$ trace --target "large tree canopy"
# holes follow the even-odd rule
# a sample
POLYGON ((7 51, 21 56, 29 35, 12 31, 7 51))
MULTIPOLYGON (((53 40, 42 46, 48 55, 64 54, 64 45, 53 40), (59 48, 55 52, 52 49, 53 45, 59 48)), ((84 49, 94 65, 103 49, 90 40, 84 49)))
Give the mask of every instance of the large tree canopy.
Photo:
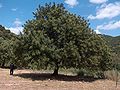
POLYGON ((53 3, 55 4, 47 4, 44 6, 39 6, 39 8, 37 8, 36 12, 33 13, 35 18, 31 20, 28 20, 24 26, 24 32, 16 43, 16 50, 19 55, 16 55, 21 63, 21 65, 29 67, 38 69, 47 67, 48 66, 54 68, 54 75, 57 75, 58 73, 59 68, 72 68, 70 67, 77 68, 85 68, 91 70, 100 70, 104 71, 108 69, 110 69, 111 65, 110 51, 109 49, 102 38, 98 35, 89 27, 89 23, 85 19, 80 16, 75 15, 67 11, 63 6, 63 4, 57 4, 53 3))

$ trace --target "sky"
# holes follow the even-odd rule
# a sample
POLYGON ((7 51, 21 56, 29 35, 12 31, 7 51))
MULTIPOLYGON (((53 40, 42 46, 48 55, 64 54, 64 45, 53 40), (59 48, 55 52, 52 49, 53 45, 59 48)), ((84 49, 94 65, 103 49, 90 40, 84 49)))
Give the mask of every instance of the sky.
POLYGON ((47 3, 53 2, 58 3, 63 3, 65 8, 70 12, 74 14, 79 15, 87 20, 89 20, 90 26, 96 33, 100 34, 104 34, 113 36, 117 36, 120 35, 120 0, 0 0, 0 24, 4 26, 7 29, 12 30, 10 31, 16 34, 20 34, 18 33, 23 30, 23 26, 27 20, 30 20, 34 18, 34 16, 32 12, 36 12, 35 11, 38 6, 39 5, 44 6, 46 2, 47 3))

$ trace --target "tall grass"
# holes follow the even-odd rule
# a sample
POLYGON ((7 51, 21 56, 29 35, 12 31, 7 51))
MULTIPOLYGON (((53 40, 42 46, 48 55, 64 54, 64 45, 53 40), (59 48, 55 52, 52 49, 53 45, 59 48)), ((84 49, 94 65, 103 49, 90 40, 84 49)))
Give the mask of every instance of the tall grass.
POLYGON ((120 72, 116 70, 112 70, 110 71, 106 71, 104 74, 106 79, 112 80, 115 81, 119 81, 120 79, 120 72))

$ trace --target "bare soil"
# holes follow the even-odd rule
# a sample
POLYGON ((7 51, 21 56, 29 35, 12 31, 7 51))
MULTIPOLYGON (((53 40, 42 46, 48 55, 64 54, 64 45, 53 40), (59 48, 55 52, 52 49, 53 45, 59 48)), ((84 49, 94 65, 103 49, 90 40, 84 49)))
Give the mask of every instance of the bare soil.
POLYGON ((92 79, 88 78, 84 79, 74 76, 60 75, 56 77, 51 76, 51 74, 49 73, 40 73, 30 70, 15 70, 14 74, 13 76, 9 75, 9 69, 1 69, 0 67, 0 90, 120 90, 120 84, 119 82, 116 88, 116 83, 114 81, 108 80, 98 79, 100 80, 94 79, 92 79))

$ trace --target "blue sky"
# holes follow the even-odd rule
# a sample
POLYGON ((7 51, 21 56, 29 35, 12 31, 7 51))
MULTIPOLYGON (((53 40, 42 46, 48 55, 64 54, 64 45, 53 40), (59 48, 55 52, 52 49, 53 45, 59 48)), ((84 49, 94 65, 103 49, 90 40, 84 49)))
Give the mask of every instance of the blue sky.
POLYGON ((65 7, 69 12, 79 15, 83 17, 87 20, 89 20, 90 26, 90 27, 96 31, 96 33, 106 34, 107 35, 116 36, 120 35, 120 0, 0 0, 0 24, 4 26, 8 29, 9 29, 13 32, 17 34, 21 31, 23 30, 22 24, 23 25, 28 19, 32 19, 33 17, 32 11, 33 13, 39 5, 44 5, 45 3, 54 2, 59 3, 63 3, 65 7))

